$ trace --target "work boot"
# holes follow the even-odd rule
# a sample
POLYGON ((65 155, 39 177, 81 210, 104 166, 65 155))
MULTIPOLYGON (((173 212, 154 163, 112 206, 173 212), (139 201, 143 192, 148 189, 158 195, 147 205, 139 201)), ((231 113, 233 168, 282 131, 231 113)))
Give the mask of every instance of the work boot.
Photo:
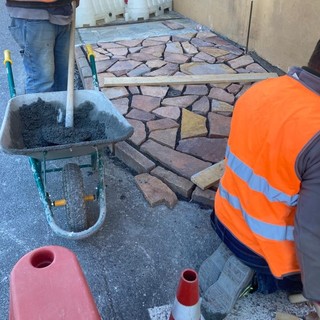
POLYGON ((202 314, 206 320, 219 320, 224 319, 233 308, 237 300, 244 290, 245 291, 252 282, 254 271, 241 262, 233 255, 231 255, 226 262, 220 276, 216 282, 207 289, 202 299, 201 306, 201 310, 202 314))
POLYGON ((215 283, 218 279, 223 269, 225 264, 228 259, 232 254, 232 253, 224 243, 222 242, 219 246, 213 253, 213 254, 206 259, 202 264, 199 269, 198 275, 199 279, 199 286, 202 293, 205 293, 209 287, 215 283))

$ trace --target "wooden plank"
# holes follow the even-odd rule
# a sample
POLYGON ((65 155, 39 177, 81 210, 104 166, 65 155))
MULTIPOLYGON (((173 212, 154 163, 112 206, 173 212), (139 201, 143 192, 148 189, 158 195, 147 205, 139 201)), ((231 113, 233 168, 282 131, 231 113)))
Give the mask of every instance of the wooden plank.
POLYGON ((150 86, 173 85, 203 84, 218 83, 249 83, 258 81, 270 78, 274 78, 278 76, 276 73, 242 73, 240 74, 226 74, 204 75, 169 76, 147 77, 105 77, 104 80, 103 87, 130 86, 137 86, 146 85, 150 86))
POLYGON ((203 190, 209 188, 219 181, 222 176, 224 172, 225 167, 225 163, 224 160, 221 161, 195 174, 191 177, 191 181, 203 190))
POLYGON ((288 298, 290 302, 294 304, 297 303, 308 302, 308 300, 301 294, 292 294, 291 296, 290 294, 288 298))
POLYGON ((301 320, 301 318, 295 316, 287 313, 277 312, 276 311, 276 315, 275 319, 278 320, 301 320))

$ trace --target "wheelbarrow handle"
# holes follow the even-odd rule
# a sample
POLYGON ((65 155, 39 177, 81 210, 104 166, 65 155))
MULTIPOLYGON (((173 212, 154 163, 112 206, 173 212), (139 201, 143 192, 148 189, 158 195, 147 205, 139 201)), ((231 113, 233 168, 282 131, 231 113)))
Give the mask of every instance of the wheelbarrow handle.
POLYGON ((14 80, 13 76, 12 67, 11 52, 8 50, 4 50, 4 60, 3 62, 6 67, 7 73, 8 82, 10 94, 11 98, 16 96, 16 93, 14 80))
POLYGON ((100 91, 98 78, 97 75, 95 60, 95 55, 91 45, 90 44, 86 44, 86 47, 88 59, 89 60, 92 73, 93 81, 93 85, 95 90, 100 91))

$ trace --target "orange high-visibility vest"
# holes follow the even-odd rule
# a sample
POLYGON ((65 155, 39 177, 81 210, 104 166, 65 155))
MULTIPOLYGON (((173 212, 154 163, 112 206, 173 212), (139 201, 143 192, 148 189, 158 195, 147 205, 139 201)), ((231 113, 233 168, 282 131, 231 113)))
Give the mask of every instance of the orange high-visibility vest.
POLYGON ((234 111, 226 154, 226 167, 215 200, 215 211, 218 218, 238 240, 267 261, 274 276, 279 278, 294 273, 300 272, 296 254, 293 235, 295 211, 299 195, 301 179, 296 172, 296 161, 299 154, 308 143, 320 131, 320 96, 289 76, 284 76, 264 81, 256 84, 238 100, 234 111))

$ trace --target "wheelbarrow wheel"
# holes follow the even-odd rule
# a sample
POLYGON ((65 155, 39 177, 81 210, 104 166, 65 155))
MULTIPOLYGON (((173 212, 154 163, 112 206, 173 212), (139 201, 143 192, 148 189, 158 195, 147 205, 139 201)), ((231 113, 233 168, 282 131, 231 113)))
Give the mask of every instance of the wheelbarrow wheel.
POLYGON ((69 163, 64 166, 62 173, 64 195, 66 202, 65 206, 66 210, 67 221, 71 231, 76 232, 82 231, 87 229, 87 220, 86 207, 84 197, 84 189, 83 180, 80 167, 74 163, 69 163))

